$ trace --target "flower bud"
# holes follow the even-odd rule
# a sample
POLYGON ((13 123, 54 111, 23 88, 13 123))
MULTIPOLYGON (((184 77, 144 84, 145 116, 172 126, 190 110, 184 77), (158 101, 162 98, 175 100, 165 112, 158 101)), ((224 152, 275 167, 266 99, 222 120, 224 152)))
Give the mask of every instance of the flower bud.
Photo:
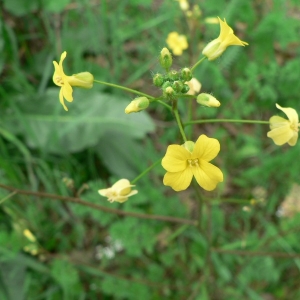
POLYGON ((171 82, 169 81, 165 81, 162 86, 163 90, 167 89, 166 88, 171 86, 171 82))
POLYGON ((138 112, 145 109, 149 106, 149 101, 147 97, 139 97, 135 99, 125 108, 125 113, 128 114, 134 112, 138 112))
POLYGON ((183 89, 182 87, 181 93, 186 94, 190 89, 189 85, 185 84, 183 84, 183 89))
POLYGON ((209 94, 205 93, 202 93, 197 96, 197 102, 202 105, 209 107, 219 107, 221 105, 219 101, 216 98, 209 94))
POLYGON ((171 70, 168 74, 169 79, 174 80, 174 81, 179 79, 179 73, 175 70, 171 70))
POLYGON ((68 81, 71 86, 75 86, 88 89, 93 87, 93 84, 94 78, 92 74, 88 72, 80 72, 82 73, 73 74, 72 76, 68 76, 68 81))
POLYGON ((186 141, 182 146, 186 149, 191 153, 192 153, 194 149, 195 143, 191 141, 186 141))
POLYGON ((153 84, 158 87, 161 87, 163 85, 164 81, 164 76, 161 74, 158 73, 154 75, 153 80, 153 84))
POLYGON ((168 87, 164 90, 164 94, 167 98, 172 99, 175 94, 175 92, 173 88, 172 87, 168 87))
POLYGON ((172 89, 173 88, 175 92, 180 93, 183 87, 183 83, 180 81, 174 81, 172 85, 172 89))
POLYGON ((169 69, 171 67, 172 63, 172 56, 168 49, 165 47, 164 47, 161 52, 160 57, 160 62, 161 66, 165 69, 169 69))
POLYGON ((193 77, 192 74, 191 70, 189 68, 185 68, 181 70, 181 76, 184 81, 190 81, 192 78, 193 77))

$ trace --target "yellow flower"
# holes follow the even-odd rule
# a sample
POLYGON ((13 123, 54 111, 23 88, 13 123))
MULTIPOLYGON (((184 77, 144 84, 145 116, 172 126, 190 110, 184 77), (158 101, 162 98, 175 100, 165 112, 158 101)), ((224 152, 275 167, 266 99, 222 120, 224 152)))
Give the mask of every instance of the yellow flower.
POLYGON ((272 116, 269 121, 270 121, 270 129, 272 130, 267 133, 267 136, 273 140, 275 144, 280 146, 286 143, 293 147, 296 143, 298 138, 298 131, 299 131, 298 127, 300 127, 298 114, 295 109, 291 108, 284 108, 277 104, 276 103, 276 107, 284 112, 288 116, 288 120, 278 116, 272 116))
POLYGON ((245 42, 240 40, 237 36, 235 36, 233 31, 231 27, 227 24, 225 18, 223 22, 219 17, 218 17, 220 25, 220 34, 218 38, 214 40, 207 44, 207 46, 202 50, 203 55, 207 56, 208 60, 212 61, 221 56, 224 51, 225 51, 227 47, 232 45, 243 46, 248 45, 249 44, 245 42))
POLYGON ((69 111, 64 102, 64 98, 69 102, 73 102, 73 97, 72 95, 73 91, 72 86, 75 86, 85 88, 92 88, 93 84, 94 78, 92 74, 88 72, 83 72, 76 74, 71 75, 73 76, 68 76, 64 73, 63 66, 63 62, 67 54, 65 50, 61 55, 60 59, 59 64, 55 61, 53 61, 54 66, 55 70, 53 76, 53 81, 56 85, 61 87, 59 96, 60 102, 66 111, 69 111))
POLYGON ((191 81, 185 82, 189 87, 190 88, 188 92, 185 94, 190 95, 196 95, 194 94, 199 93, 202 86, 200 82, 195 78, 193 78, 190 80, 191 81))
POLYGON ((136 190, 131 190, 131 187, 135 186, 130 184, 129 180, 125 179, 121 179, 115 183, 111 188, 98 190, 98 193, 102 196, 107 197, 109 202, 114 202, 114 201, 122 203, 128 200, 128 197, 132 196, 138 193, 138 191, 136 190))
POLYGON ((194 175, 199 185, 204 189, 208 191, 215 189, 218 182, 223 182, 223 175, 220 169, 208 162, 216 157, 220 150, 220 145, 218 140, 211 138, 209 138, 205 135, 201 135, 195 143, 191 141, 185 142, 182 146, 178 145, 169 145, 166 154, 162 160, 162 166, 167 172, 164 177, 163 181, 164 185, 171 186, 176 191, 181 191, 187 189, 194 175))
POLYGON ((188 45, 187 40, 185 35, 180 35, 176 32, 172 32, 168 34, 168 37, 166 41, 170 49, 172 50, 173 54, 178 56, 182 55, 183 50, 187 49, 188 47, 188 45))
POLYGON ((178 3, 179 1, 179 3, 181 10, 185 11, 189 9, 189 4, 187 0, 176 0, 178 3))

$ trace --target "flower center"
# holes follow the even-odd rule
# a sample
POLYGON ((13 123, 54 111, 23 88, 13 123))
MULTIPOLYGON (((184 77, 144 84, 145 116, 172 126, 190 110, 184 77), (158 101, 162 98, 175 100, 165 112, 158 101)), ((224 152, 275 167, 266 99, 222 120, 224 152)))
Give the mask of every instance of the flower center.
POLYGON ((199 167, 199 161, 196 157, 196 159, 188 159, 187 161, 190 167, 199 167))
POLYGON ((291 123, 290 126, 290 128, 296 132, 300 131, 299 130, 298 128, 299 124, 296 125, 291 123))
POLYGON ((116 191, 108 191, 106 197, 108 197, 108 201, 112 202, 116 199, 118 195, 116 191))
POLYGON ((56 78, 55 76, 55 80, 57 84, 59 84, 63 85, 64 83, 63 78, 59 76, 57 76, 56 78))

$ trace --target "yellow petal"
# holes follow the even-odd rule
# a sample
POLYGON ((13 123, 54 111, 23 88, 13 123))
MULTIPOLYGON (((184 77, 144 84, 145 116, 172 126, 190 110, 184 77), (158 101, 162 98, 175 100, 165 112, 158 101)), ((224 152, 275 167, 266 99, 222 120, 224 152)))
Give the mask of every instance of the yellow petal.
POLYGON ((297 127, 299 122, 299 118, 297 113, 295 109, 291 108, 284 108, 277 104, 276 103, 276 107, 284 112, 287 116, 291 123, 295 125, 297 127))
POLYGON ((288 144, 291 146, 295 146, 296 142, 297 144, 298 136, 298 132, 294 132, 294 134, 292 138, 288 141, 288 144))
POLYGON ((98 190, 98 193, 102 196, 106 197, 109 192, 111 192, 112 189, 110 188, 106 189, 102 189, 98 190))
POLYGON ((222 42, 223 41, 228 37, 226 36, 233 34, 233 30, 232 29, 227 23, 225 19, 224 20, 223 22, 218 16, 218 18, 220 26, 220 33, 219 38, 222 42))
POLYGON ((187 159, 191 158, 191 153, 183 147, 179 145, 171 145, 169 146, 168 146, 166 154, 162 160, 162 165, 165 170, 169 172, 179 172, 184 170, 187 166, 187 159))
POLYGON ((54 66, 55 70, 54 74, 53 75, 53 82, 58 86, 62 86, 63 84, 61 71, 57 62, 55 61, 53 61, 54 66))
POLYGON ((290 123, 289 122, 289 121, 281 117, 277 116, 272 116, 269 121, 270 123, 270 128, 272 129, 280 127, 285 126, 290 123))
POLYGON ((63 62, 66 57, 67 54, 65 50, 61 55, 60 61, 59 62, 59 66, 61 70, 61 71, 64 75, 63 66, 63 62))
POLYGON ((60 102, 66 111, 68 111, 68 109, 65 104, 64 101, 63 92, 63 88, 61 88, 60 91, 59 96, 60 102))
POLYGON ((65 99, 69 102, 72 102, 73 101, 73 97, 72 94, 73 90, 71 86, 68 82, 64 82, 64 84, 62 88, 63 92, 63 95, 65 99))
POLYGON ((128 196, 119 196, 113 199, 112 200, 111 202, 116 202, 123 203, 128 200, 128 196))
POLYGON ((213 138, 209 138, 205 135, 201 135, 198 139, 195 144, 194 150, 192 154, 192 158, 196 158, 204 160, 209 161, 216 157, 220 150, 220 144, 218 140, 213 138))
POLYGON ((223 22, 220 18, 218 18, 220 23, 220 34, 219 39, 220 39, 222 44, 225 44, 222 46, 226 47, 231 45, 235 45, 242 46, 248 45, 248 43, 246 42, 241 41, 234 33, 233 29, 227 24, 225 18, 223 22))
POLYGON ((276 128, 273 129, 267 133, 267 136, 273 140, 275 144, 280 146, 288 142, 293 137, 294 133, 294 131, 290 128, 290 124, 288 122, 286 125, 276 128))
POLYGON ((216 186, 218 183, 223 181, 223 174, 221 170, 217 167, 206 161, 202 160, 200 162, 200 167, 194 168, 192 169, 197 182, 202 188, 208 191, 210 191, 216 188, 216 186))
POLYGON ((130 183, 131 182, 127 179, 121 179, 119 180, 111 186, 115 190, 121 190, 129 186, 131 186, 130 183))
POLYGON ((181 191, 187 189, 191 182, 193 175, 191 168, 186 168, 184 171, 180 172, 170 173, 172 172, 167 172, 164 177, 163 180, 164 185, 169 186, 175 190, 176 191, 181 191))

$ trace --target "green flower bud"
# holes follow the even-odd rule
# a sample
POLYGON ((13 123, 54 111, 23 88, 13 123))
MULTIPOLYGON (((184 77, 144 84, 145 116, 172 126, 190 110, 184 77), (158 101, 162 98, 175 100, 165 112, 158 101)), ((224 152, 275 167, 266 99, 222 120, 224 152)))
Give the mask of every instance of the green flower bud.
POLYGON ((88 89, 93 87, 93 84, 94 78, 92 74, 88 72, 80 72, 82 73, 73 74, 72 76, 68 76, 68 81, 71 86, 75 86, 88 89))
POLYGON ((162 86, 163 90, 167 89, 166 88, 171 86, 171 82, 169 81, 165 81, 162 86))
POLYGON ((182 87, 181 93, 185 94, 186 93, 190 90, 190 88, 187 84, 183 84, 183 89, 182 87))
POLYGON ((171 70, 168 74, 169 79, 174 80, 174 81, 179 79, 179 73, 175 70, 171 70))
POLYGON ((191 80, 193 76, 191 70, 189 68, 185 68, 181 70, 181 76, 184 81, 189 81, 191 80))
POLYGON ((168 49, 164 47, 161 52, 160 57, 160 62, 161 66, 165 69, 169 69, 171 67, 172 63, 172 56, 168 49))
POLYGON ((125 113, 128 114, 134 112, 138 112, 145 109, 149 106, 149 101, 147 97, 139 97, 135 99, 125 108, 125 113))
POLYGON ((164 76, 162 74, 156 73, 158 74, 155 74, 153 78, 153 82, 155 86, 160 87, 163 85, 164 81, 164 76))
POLYGON ((172 85, 172 89, 173 88, 175 92, 180 93, 183 87, 183 83, 180 81, 174 81, 172 85))
POLYGON ((186 149, 191 153, 192 153, 194 149, 195 143, 191 141, 186 141, 182 146, 186 149))
POLYGON ((164 96, 168 98, 168 99, 172 99, 175 94, 175 92, 173 88, 171 87, 167 87, 164 91, 164 96))
POLYGON ((216 98, 209 94, 205 93, 202 93, 197 96, 197 102, 202 105, 209 107, 219 107, 221 105, 219 101, 216 98))

